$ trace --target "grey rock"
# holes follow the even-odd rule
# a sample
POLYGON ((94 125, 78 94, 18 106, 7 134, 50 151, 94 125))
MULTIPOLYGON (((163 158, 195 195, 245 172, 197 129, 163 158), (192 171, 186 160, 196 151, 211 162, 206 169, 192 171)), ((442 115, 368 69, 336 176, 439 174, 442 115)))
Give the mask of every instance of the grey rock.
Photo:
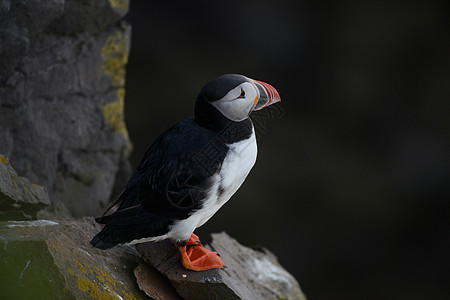
POLYGON ((124 99, 125 71, 130 45, 131 27, 119 20, 127 13, 128 0, 101 0, 97 1, 77 0, 0 1, 0 12, 3 16, 0 20, 0 133, 0 152, 7 156, 18 172, 38 184, 46 187, 54 204, 63 203, 74 216, 99 215, 110 200, 114 186, 122 186, 131 172, 128 157, 131 147, 123 115, 124 99))
POLYGON ((204 246, 218 252, 228 268, 222 270, 211 270, 200 272, 186 270, 182 267, 177 249, 168 241, 138 244, 136 247, 144 260, 168 278, 179 294, 186 299, 290 299, 306 299, 294 277, 287 272, 278 262, 275 256, 265 249, 258 251, 243 246, 225 233, 211 235, 213 239, 210 245, 204 246))
POLYGON ((3 18, 9 11, 11 7, 11 3, 10 0, 0 0, 0 18, 4 19, 3 18))
POLYGON ((134 272, 139 288, 144 291, 146 295, 153 299, 158 300, 178 300, 183 299, 178 295, 173 287, 168 280, 161 275, 158 271, 149 265, 144 262, 142 262, 135 268, 134 272))
POLYGON ((129 0, 103 0, 99 1, 83 0, 65 0, 64 10, 61 17, 57 19, 49 26, 48 31, 53 33, 64 34, 64 35, 86 31, 93 32, 101 31, 110 26, 122 18, 127 13, 129 4, 129 0))
POLYGON ((8 161, 5 156, 0 155, 0 220, 23 220, 36 219, 36 212, 51 204, 46 190, 44 187, 33 184, 26 178, 19 176, 8 161))
POLYGON ((0 222, 0 299, 144 299, 148 298, 138 287, 135 281, 133 271, 140 261, 139 255, 133 247, 127 246, 119 246, 107 251, 92 248, 88 242, 100 228, 90 218, 76 221, 53 221, 45 220, 0 222))

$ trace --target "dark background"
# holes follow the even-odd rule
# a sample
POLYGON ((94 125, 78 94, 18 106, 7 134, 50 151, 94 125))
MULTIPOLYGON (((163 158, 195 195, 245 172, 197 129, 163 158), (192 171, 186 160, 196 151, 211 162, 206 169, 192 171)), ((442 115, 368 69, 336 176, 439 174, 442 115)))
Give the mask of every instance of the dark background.
POLYGON ((340 1, 326 5, 310 1, 155 1, 133 0, 127 20, 133 25, 132 45, 127 74, 126 120, 135 149, 131 158, 135 166, 154 139, 173 124, 192 116, 195 98, 202 85, 216 76, 228 73, 238 73, 273 84, 281 94, 282 102, 268 114, 256 116, 259 151, 257 164, 240 190, 209 222, 197 231, 204 241, 209 232, 226 231, 245 245, 263 245, 275 253, 283 266, 297 278, 309 299, 447 299, 449 292, 450 227, 449 223, 450 115, 450 75, 449 13, 446 1, 392 1, 369 3, 362 1, 340 1))

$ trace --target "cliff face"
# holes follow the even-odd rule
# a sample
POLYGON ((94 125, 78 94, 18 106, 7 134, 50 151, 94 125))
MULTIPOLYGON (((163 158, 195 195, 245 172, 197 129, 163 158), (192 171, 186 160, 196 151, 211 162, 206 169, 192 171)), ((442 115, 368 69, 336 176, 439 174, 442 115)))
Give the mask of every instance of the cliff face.
POLYGON ((7 156, 18 172, 32 181, 46 187, 54 204, 64 203, 72 215, 77 216, 98 214, 109 200, 116 179, 130 172, 127 156, 131 147, 123 117, 125 72, 129 48, 130 26, 120 21, 128 10, 128 1, 108 0, 95 1, 55 0, 10 1, 0 1, 0 153, 7 156))

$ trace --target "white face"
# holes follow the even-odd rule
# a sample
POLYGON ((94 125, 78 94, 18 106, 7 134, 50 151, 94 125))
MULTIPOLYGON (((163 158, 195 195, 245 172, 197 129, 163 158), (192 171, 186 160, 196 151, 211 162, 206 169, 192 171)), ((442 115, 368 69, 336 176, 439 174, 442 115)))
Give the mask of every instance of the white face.
POLYGON ((257 87, 253 83, 249 82, 244 82, 238 86, 227 93, 222 99, 212 102, 211 104, 224 115, 224 116, 233 121, 241 121, 247 118, 257 104, 259 97, 259 91, 257 87))

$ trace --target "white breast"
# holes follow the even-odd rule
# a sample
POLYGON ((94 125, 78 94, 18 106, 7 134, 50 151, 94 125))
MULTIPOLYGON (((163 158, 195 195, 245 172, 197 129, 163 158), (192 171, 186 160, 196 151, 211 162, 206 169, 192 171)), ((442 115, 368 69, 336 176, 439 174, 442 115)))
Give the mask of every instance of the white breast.
POLYGON ((201 226, 206 222, 219 210, 222 205, 226 203, 239 188, 246 178, 256 161, 257 153, 257 147, 255 134, 253 129, 252 136, 248 139, 229 145, 229 150, 222 164, 221 170, 216 176, 216 181, 214 190, 211 190, 208 197, 205 201, 202 209, 195 212, 187 219, 176 222, 172 227, 170 231, 166 236, 177 240, 187 240, 195 229, 201 226))
POLYGON ((257 146, 254 131, 249 139, 229 145, 229 151, 222 165, 220 173, 220 188, 222 188, 222 192, 217 201, 223 205, 237 191, 246 178, 256 161, 257 153, 257 146))

